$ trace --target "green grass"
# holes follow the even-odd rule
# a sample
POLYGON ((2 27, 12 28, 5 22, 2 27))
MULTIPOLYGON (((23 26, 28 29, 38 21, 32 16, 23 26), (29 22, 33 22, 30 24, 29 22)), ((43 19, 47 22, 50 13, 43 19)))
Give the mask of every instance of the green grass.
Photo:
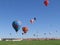
POLYGON ((39 40, 41 41, 37 40, 32 40, 34 41, 30 40, 31 41, 27 40, 22 40, 24 41, 14 41, 16 42, 10 41, 0 41, 0 45, 60 45, 60 40, 39 40))

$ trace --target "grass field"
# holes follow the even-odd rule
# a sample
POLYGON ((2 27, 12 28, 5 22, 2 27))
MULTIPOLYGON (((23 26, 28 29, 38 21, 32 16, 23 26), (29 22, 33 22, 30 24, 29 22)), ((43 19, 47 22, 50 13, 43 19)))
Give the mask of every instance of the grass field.
POLYGON ((16 42, 10 41, 0 41, 0 45, 60 45, 60 40, 32 40, 34 41, 30 40, 31 41, 27 40, 22 40, 24 41, 14 41, 16 42))

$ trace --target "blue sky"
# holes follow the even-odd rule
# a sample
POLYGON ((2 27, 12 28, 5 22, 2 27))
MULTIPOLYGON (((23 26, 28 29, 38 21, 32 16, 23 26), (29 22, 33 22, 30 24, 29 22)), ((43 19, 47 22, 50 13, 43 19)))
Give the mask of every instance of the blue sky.
MULTIPOLYGON (((44 4, 43 5, 44 0, 0 0, 0 38, 7 38, 5 37, 9 38, 7 37, 16 38, 16 37, 23 38, 27 38, 34 37, 33 34, 39 35, 37 36, 40 37, 60 37, 60 0, 49 0, 49 4, 47 8, 44 4), (22 23, 21 27, 17 34, 16 33, 12 26, 12 23, 15 19, 16 21, 16 19, 21 21, 22 23), (22 35, 22 29, 20 29, 24 26, 28 26, 29 30, 27 34, 26 35, 22 35), (37 19, 35 23, 33 24, 32 24, 29 22, 31 18, 33 18, 36 17, 37 19), (49 33, 50 32, 53 34, 49 35, 49 33), (58 32, 56 32, 57 29, 58 32), (11 33, 11 35, 8 34, 11 33), (46 33, 46 35, 43 34, 46 33)), ((36 35, 35 37, 37 37, 36 35)))

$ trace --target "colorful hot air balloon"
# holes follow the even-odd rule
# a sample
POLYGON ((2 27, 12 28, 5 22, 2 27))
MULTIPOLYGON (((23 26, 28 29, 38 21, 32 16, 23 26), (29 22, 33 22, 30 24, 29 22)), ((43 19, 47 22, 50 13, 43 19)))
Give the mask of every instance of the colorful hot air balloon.
POLYGON ((31 18, 30 23, 34 23, 34 19, 32 19, 31 18))
POLYGON ((49 3, 48 0, 45 0, 44 3, 45 6, 48 6, 49 3))
POLYGON ((31 24, 35 22, 36 21, 36 17, 35 17, 31 19, 30 18, 30 22, 31 24))
POLYGON ((21 21, 16 20, 14 21, 13 21, 12 25, 16 32, 18 32, 19 28, 20 30, 21 25, 21 21))
POLYGON ((27 33, 28 29, 28 27, 22 27, 22 31, 25 33, 27 33))

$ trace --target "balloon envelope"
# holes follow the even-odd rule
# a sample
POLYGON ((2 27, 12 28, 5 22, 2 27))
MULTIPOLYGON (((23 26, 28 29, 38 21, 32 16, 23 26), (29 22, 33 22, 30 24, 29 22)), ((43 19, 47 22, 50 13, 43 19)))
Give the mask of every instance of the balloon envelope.
POLYGON ((10 35, 12 34, 10 33, 9 33, 10 35))
POLYGON ((35 36, 35 34, 32 35, 35 36))
POLYGON ((46 33, 43 34, 46 35, 46 33))
POLYGON ((23 32, 22 35, 24 34, 23 32))
POLYGON ((48 33, 51 35, 51 32, 48 33))
POLYGON ((34 20, 36 20, 36 17, 34 17, 34 20))
POLYGON ((17 20, 13 21, 12 25, 16 32, 18 32, 18 30, 19 30, 21 26, 21 22, 17 20))
POLYGON ((44 3, 45 6, 48 6, 48 2, 49 4, 48 0, 45 0, 44 3))
POLYGON ((23 32, 26 33, 27 33, 28 29, 28 27, 22 27, 23 32))
POLYGON ((56 32, 58 32, 57 29, 56 32))
POLYGON ((31 18, 30 23, 34 23, 34 19, 32 19, 31 18))

